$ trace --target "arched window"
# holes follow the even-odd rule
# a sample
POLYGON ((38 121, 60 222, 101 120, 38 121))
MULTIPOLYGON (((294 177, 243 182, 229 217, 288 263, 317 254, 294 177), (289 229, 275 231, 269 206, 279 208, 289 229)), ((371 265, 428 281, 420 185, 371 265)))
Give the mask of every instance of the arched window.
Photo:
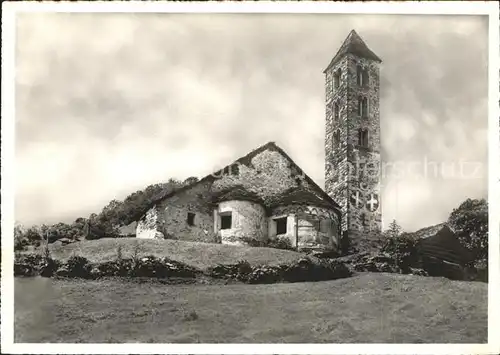
POLYGON ((335 103, 334 106, 334 115, 335 121, 339 121, 340 113, 340 108, 338 103, 335 103))
POLYGON ((369 74, 367 69, 363 68, 359 65, 357 67, 357 85, 360 86, 364 86, 364 87, 368 86, 369 82, 369 74))
POLYGON ((359 129, 358 132, 358 144, 359 146, 367 148, 369 144, 368 130, 366 129, 359 129))
POLYGON ((356 75, 357 81, 357 85, 360 86, 362 85, 362 80, 363 70, 361 66, 359 64, 357 67, 357 72, 356 70, 357 76, 356 75))
POLYGON ((365 118, 368 117, 368 99, 365 97, 359 96, 358 99, 358 106, 357 108, 358 116, 365 118))
POLYGON ((333 144, 333 148, 335 148, 339 147, 340 143, 340 130, 337 129, 333 134, 332 140, 333 144))
POLYGON ((362 72, 362 86, 368 86, 369 84, 369 74, 367 69, 364 69, 362 72))
POLYGON ((334 76, 334 88, 336 89, 340 86, 341 74, 341 70, 339 67, 339 69, 335 71, 334 76))

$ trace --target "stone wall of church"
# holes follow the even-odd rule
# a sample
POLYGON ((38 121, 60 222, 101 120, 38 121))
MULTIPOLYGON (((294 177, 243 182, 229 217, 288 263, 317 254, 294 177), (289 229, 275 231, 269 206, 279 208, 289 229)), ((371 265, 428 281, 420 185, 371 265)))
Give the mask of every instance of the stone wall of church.
POLYGON ((319 207, 312 206, 292 205, 280 206, 273 210, 269 219, 269 234, 271 238, 276 237, 276 228, 273 219, 279 217, 287 217, 287 233, 283 236, 290 239, 292 246, 296 247, 298 242, 299 249, 328 250, 338 250, 340 241, 339 236, 339 221, 337 215, 334 211, 319 207))
POLYGON ((266 241, 268 237, 267 230, 267 221, 265 208, 261 205, 255 202, 234 200, 235 201, 224 201, 219 204, 216 213, 216 220, 218 224, 217 229, 219 229, 220 223, 220 214, 231 214, 231 228, 219 230, 220 239, 222 244, 243 245, 245 237, 257 240, 266 241))
POLYGON ((207 181, 177 193, 170 197, 160 202, 157 207, 158 211, 158 228, 167 239, 176 239, 189 241, 210 242, 217 242, 217 237, 214 228, 213 208, 211 202, 211 190, 212 182, 207 181), (188 213, 194 213, 194 225, 188 225, 188 213))
POLYGON ((142 219, 138 222, 136 236, 139 238, 161 238, 205 242, 219 242, 214 227, 213 209, 211 205, 211 182, 206 182, 195 185, 191 188, 181 191, 170 197, 165 199, 148 211, 142 219), (188 213, 194 213, 194 221, 193 225, 188 225, 188 213))
POLYGON ((163 238, 163 235, 160 234, 158 230, 158 215, 156 207, 153 207, 138 221, 136 229, 136 238, 147 239, 163 238))

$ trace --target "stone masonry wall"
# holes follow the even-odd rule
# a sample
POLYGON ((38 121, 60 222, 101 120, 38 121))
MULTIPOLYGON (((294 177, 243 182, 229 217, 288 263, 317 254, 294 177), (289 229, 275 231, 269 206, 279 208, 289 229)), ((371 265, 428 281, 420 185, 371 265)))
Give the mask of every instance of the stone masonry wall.
POLYGON ((136 237, 139 238, 146 239, 163 238, 163 235, 158 234, 158 223, 157 225, 158 218, 158 214, 155 206, 148 211, 138 223, 136 229, 136 237))
POLYGON ((378 63, 348 54, 326 73, 326 121, 325 144, 326 161, 325 166, 325 180, 326 192, 342 206, 343 217, 342 224, 342 230, 348 234, 351 239, 364 238, 370 238, 378 234, 381 229, 380 172, 380 134, 379 89, 379 67, 378 63), (369 85, 360 87, 357 82, 357 65, 369 71, 369 85), (358 115, 358 100, 359 96, 368 98, 368 114, 365 118, 358 115), (358 132, 359 128, 368 130, 369 144, 367 148, 358 146, 358 132), (339 68, 342 73, 339 88, 334 89, 334 74, 339 68), (339 119, 335 119, 334 111, 335 103, 340 106, 339 119), (340 133, 340 143, 336 146, 334 138, 337 129, 340 133), (367 203, 376 199, 377 203, 372 203, 368 209, 367 203))
MULTIPOLYGON (((288 206, 281 206, 273 209, 269 224, 272 225, 272 219, 276 217, 287 216, 287 231, 286 235, 291 241, 293 246, 296 246, 298 240, 299 249, 306 248, 321 250, 337 250, 340 243, 338 229, 339 223, 337 215, 334 211, 323 208, 311 206, 290 205, 288 206), (297 221, 298 223, 298 237, 296 239, 297 231, 297 221), (319 227, 321 222, 322 228, 319 227)), ((272 231, 269 235, 273 235, 272 231)))
POLYGON ((326 98, 325 147, 325 190, 341 207, 342 215, 342 219, 341 223, 342 231, 346 231, 348 226, 348 188, 347 181, 349 165, 347 161, 348 139, 348 128, 347 124, 348 110, 348 100, 349 62, 347 57, 346 56, 326 72, 326 98), (334 86, 334 76, 339 69, 342 74, 339 81, 340 85, 337 89, 334 86), (337 104, 339 109, 339 119, 335 119, 335 104, 337 104), (336 132, 339 133, 337 137, 339 139, 337 144, 335 137, 336 132))
POLYGON ((224 201, 219 204, 217 212, 220 213, 231 212, 232 218, 232 227, 229 229, 220 230, 219 233, 222 244, 231 244, 236 245, 245 244, 241 241, 245 238, 250 238, 263 241, 267 241, 267 224, 266 211, 264 207, 257 203, 246 201, 224 201))
POLYGON ((211 204, 211 182, 204 182, 178 193, 164 200, 157 206, 158 212, 158 229, 164 234, 165 238, 170 238, 189 241, 212 242, 216 242, 217 238, 214 228, 213 208, 211 204), (188 225, 187 221, 188 211, 195 214, 194 222, 193 226, 188 225))

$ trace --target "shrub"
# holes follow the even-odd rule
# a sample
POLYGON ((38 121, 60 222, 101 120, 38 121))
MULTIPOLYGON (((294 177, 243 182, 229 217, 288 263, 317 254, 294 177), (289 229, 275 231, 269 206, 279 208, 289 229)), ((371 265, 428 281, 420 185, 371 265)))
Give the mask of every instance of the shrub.
POLYGON ((267 247, 268 245, 268 243, 267 242, 255 237, 244 236, 239 239, 246 244, 251 247, 267 247))
POLYGON ((207 274, 212 277, 217 278, 233 278, 245 282, 247 281, 250 274, 253 270, 252 266, 246 261, 242 260, 235 264, 219 264, 213 267, 211 267, 207 270, 207 274))
POLYGON ((400 236, 387 239, 382 247, 382 252, 387 253, 390 257, 394 259, 394 264, 404 273, 408 273, 410 270, 410 266, 414 265, 418 260, 418 256, 416 244, 416 240, 404 234, 400 236))
POLYGON ((14 265, 14 276, 34 276, 38 275, 42 264, 44 263, 43 257, 39 254, 26 254, 15 257, 14 265))
POLYGON ((286 237, 277 237, 273 239, 269 239, 267 246, 272 248, 288 250, 295 250, 290 239, 286 237))
POLYGON ((266 240, 262 240, 261 238, 245 236, 239 239, 249 246, 254 247, 265 247, 278 249, 291 250, 295 250, 289 238, 285 237, 279 237, 271 238, 266 240))
POLYGON ((85 257, 77 256, 71 256, 65 264, 68 273, 67 277, 85 278, 90 278, 90 273, 92 266, 89 261, 85 257))
POLYGON ((39 275, 43 277, 52 277, 56 272, 61 265, 61 263, 57 260, 55 260, 51 258, 44 258, 44 263, 40 268, 39 275))
POLYGON ((453 210, 449 217, 448 222, 456 231, 462 245, 474 254, 474 260, 488 260, 488 202, 484 199, 479 200, 475 199, 467 199, 457 208, 453 210))
POLYGON ((283 279, 282 274, 282 269, 278 266, 258 266, 253 268, 251 273, 247 276, 246 281, 251 284, 264 284, 277 283, 283 279))
POLYGON ((59 267, 61 265, 58 261, 51 258, 46 258, 39 254, 25 254, 16 257, 14 264, 14 276, 36 276, 51 277, 59 267))

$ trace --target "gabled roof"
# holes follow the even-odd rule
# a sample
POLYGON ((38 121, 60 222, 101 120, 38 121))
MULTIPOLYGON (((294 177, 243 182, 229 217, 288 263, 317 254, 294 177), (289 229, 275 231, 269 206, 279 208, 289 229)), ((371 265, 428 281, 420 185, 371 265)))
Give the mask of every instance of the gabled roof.
POLYGON ((377 62, 381 63, 382 61, 373 51, 369 49, 365 42, 362 39, 356 32, 355 30, 351 30, 351 31, 330 63, 324 71, 324 73, 334 65, 340 59, 347 54, 352 54, 364 58, 373 60, 377 62))
POLYGON ((462 265, 465 265, 473 260, 473 256, 471 252, 464 247, 460 242, 457 235, 450 226, 444 223, 424 229, 426 234, 422 234, 422 238, 417 241, 417 246, 422 255, 445 261, 462 265))
POLYGON ((447 228, 453 231, 447 223, 440 223, 435 225, 423 228, 420 229, 414 232, 408 233, 407 234, 413 238, 417 240, 425 239, 435 235, 436 234, 443 228, 447 228))
MULTIPOLYGON (((276 151, 289 161, 291 167, 300 173, 302 171, 289 155, 274 142, 269 142, 255 149, 249 153, 223 168, 213 173, 208 175, 194 183, 183 187, 152 201, 142 213, 136 218, 138 219, 144 215, 148 210, 160 202, 176 194, 191 188, 199 184, 215 181, 220 174, 221 171, 228 171, 229 169, 233 169, 238 166, 235 163, 243 164, 248 166, 253 158, 262 152, 268 150, 276 151)), ((323 203, 335 208, 340 214, 340 206, 320 187, 306 174, 302 173, 305 179, 317 193, 316 198, 321 199, 323 203)))

